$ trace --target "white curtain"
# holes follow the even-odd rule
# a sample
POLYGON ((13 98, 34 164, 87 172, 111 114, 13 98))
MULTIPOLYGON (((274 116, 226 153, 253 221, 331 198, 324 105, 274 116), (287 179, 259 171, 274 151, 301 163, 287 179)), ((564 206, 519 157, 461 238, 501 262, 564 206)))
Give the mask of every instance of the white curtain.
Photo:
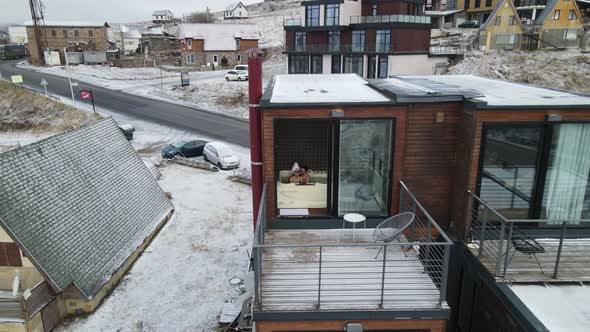
POLYGON ((545 204, 546 218, 557 223, 565 221, 576 224, 575 220, 581 219, 584 206, 584 202, 590 167, 590 124, 562 124, 555 127, 552 150, 545 188, 545 204))

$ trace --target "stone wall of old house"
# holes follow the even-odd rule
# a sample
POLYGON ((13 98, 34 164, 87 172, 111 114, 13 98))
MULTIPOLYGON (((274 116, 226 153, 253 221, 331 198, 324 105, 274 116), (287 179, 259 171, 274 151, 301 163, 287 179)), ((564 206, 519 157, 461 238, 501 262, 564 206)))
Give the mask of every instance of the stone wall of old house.
POLYGON ((182 51, 182 66, 198 67, 210 65, 214 62, 214 57, 217 55, 218 59, 217 63, 219 67, 226 68, 231 68, 236 65, 241 64, 247 64, 248 60, 248 55, 246 51, 204 51, 200 52, 190 51, 182 51), (194 62, 189 64, 187 55, 192 54, 194 55, 194 62), (224 65, 222 64, 224 56, 227 60, 227 63, 224 65))
MULTIPOLYGON (((48 26, 41 29, 41 41, 47 40, 47 45, 42 45, 47 48, 59 51, 61 60, 65 60, 63 52, 63 48, 70 45, 70 41, 83 41, 89 44, 87 46, 82 44, 78 46, 74 46, 68 49, 72 51, 105 51, 109 50, 109 44, 107 38, 107 28, 103 26, 97 27, 65 26, 48 26)), ((27 26, 27 35, 29 42, 27 49, 31 63, 38 64, 42 62, 43 54, 39 54, 35 34, 35 29, 31 26, 27 26)))

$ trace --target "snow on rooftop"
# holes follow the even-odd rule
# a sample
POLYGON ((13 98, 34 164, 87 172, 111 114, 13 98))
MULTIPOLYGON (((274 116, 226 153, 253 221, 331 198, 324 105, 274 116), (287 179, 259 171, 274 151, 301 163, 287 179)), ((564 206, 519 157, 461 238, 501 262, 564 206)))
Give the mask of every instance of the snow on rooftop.
POLYGON ((208 40, 225 39, 231 39, 235 50, 235 38, 250 39, 259 39, 259 34, 257 26, 253 24, 225 24, 221 23, 219 24, 183 24, 179 25, 178 36, 181 39, 189 38, 198 39, 204 39, 206 45, 208 40))
POLYGON ((277 75, 272 92, 271 103, 300 104, 311 103, 309 104, 322 103, 367 103, 386 102, 390 101, 389 99, 369 86, 365 80, 355 74, 333 74, 313 75, 309 74, 307 75, 277 75))
POLYGON ((590 330, 590 286, 586 285, 520 285, 514 284, 509 287, 538 319, 552 332, 561 332, 586 331, 590 330))
POLYGON ((506 81, 486 78, 470 75, 437 75, 435 76, 403 76, 399 79, 409 78, 410 79, 422 79, 454 86, 460 89, 477 91, 485 96, 473 98, 479 101, 487 102, 488 107, 499 106, 552 106, 575 105, 590 105, 590 96, 586 96, 570 92, 559 91, 506 81))

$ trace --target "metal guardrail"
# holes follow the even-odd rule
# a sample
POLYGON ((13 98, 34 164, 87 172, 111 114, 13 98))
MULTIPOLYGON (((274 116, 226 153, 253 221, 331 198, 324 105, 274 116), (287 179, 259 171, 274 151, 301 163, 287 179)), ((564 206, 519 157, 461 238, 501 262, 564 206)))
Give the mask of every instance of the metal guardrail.
POLYGON ((390 23, 402 23, 425 24, 431 24, 431 16, 402 15, 382 15, 378 16, 350 16, 350 24, 367 24, 390 23))
POLYGON ((285 47, 285 52, 328 53, 389 53, 393 52, 393 46, 389 44, 316 44, 308 44, 304 45, 289 45, 285 47))
MULTIPOLYGON (((313 293, 314 309, 319 312, 325 298, 329 297, 333 301, 335 291, 339 293, 339 300, 356 305, 358 301, 368 301, 368 305, 383 308, 388 301, 430 301, 425 304, 440 308, 445 303, 450 249, 453 243, 402 181, 401 181, 400 200, 400 212, 412 211, 416 217, 404 233, 405 241, 386 243, 338 243, 274 244, 265 242, 265 234, 267 229, 266 204, 266 185, 263 190, 253 244, 252 264, 255 275, 255 304, 260 308, 264 307, 265 299, 263 294, 266 288, 272 288, 277 286, 265 286, 265 279, 272 275, 273 264, 296 272, 281 274, 282 280, 292 280, 284 292, 288 292, 296 286, 291 285, 304 279, 308 281, 305 291, 308 296, 313 293), (409 260, 398 257, 389 257, 387 249, 401 251, 414 250, 416 259, 411 262, 422 266, 419 276, 426 274, 430 278, 429 287, 425 286, 424 281, 419 282, 414 280, 415 276, 403 270, 409 260), (354 261, 347 261, 345 257, 333 253, 338 250, 350 252, 357 250, 362 252, 368 248, 375 252, 382 248, 381 258, 373 257, 372 254, 361 260, 357 254, 354 261), (343 271, 349 271, 352 265, 363 275, 360 279, 352 277, 358 283, 351 290, 350 285, 343 284, 343 271), (287 257, 301 256, 301 252, 311 252, 313 259, 284 259, 276 258, 270 253, 274 250, 287 251, 287 257), (402 279, 403 287, 394 289, 391 283, 394 278, 402 279), (436 300, 428 299, 424 300, 424 293, 435 292, 436 300)), ((290 301, 290 297, 283 295, 286 303, 290 301)), ((307 233, 314 231, 306 229, 307 233)))
POLYGON ((302 26, 302 24, 303 20, 300 18, 286 18, 285 20, 284 18, 283 26, 302 26))
POLYGON ((463 46, 430 46, 429 50, 429 54, 434 55, 462 55, 466 52, 463 46))
POLYGON ((547 4, 547 0, 514 0, 514 6, 518 8, 521 7, 525 7, 542 6, 546 6, 547 4))
POLYGON ((477 250, 476 256, 493 276, 516 281, 529 281, 536 276, 543 280, 561 278, 560 267, 566 260, 567 268, 566 272, 568 280, 574 280, 579 277, 585 277, 584 267, 590 263, 590 240, 581 242, 579 237, 588 237, 573 231, 568 236, 568 230, 579 230, 583 226, 590 227, 590 219, 583 219, 558 221, 543 219, 509 219, 472 192, 468 191, 467 233, 464 241, 472 245, 473 250, 477 250), (548 246, 536 254, 524 254, 529 256, 538 255, 534 257, 538 265, 538 271, 523 271, 529 268, 528 261, 513 261, 514 256, 518 251, 516 247, 518 242, 524 241, 539 241, 541 247, 548 246), (546 273, 547 266, 552 269, 551 273, 546 273), (572 241, 572 246, 567 245, 572 241))

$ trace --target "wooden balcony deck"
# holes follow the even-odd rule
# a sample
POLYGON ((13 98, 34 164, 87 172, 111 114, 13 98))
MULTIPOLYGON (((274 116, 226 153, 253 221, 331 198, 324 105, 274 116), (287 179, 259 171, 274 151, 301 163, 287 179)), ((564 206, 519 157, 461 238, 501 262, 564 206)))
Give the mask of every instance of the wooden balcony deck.
MULTIPOLYGON (((502 282, 586 282, 590 281, 590 239, 586 238, 584 239, 565 239, 563 244, 557 278, 554 278, 554 272, 559 244, 559 239, 537 239, 538 243, 545 249, 545 253, 535 254, 540 264, 538 264, 533 255, 526 255, 517 251, 509 262, 505 277, 496 277, 497 281, 502 282)), ((490 240, 486 240, 480 261, 492 275, 495 275, 497 254, 498 241, 490 240)), ((469 249, 477 258, 479 249, 478 241, 468 244, 469 249)), ((500 271, 501 276, 503 272, 505 259, 504 253, 501 258, 500 271)), ((514 252, 512 248, 509 253, 510 257, 514 252)))
MULTIPOLYGON (((313 311, 318 310, 382 310, 449 309, 446 303, 439 304, 440 293, 437 285, 440 281, 440 264, 434 264, 426 270, 415 247, 395 245, 389 247, 386 257, 384 274, 383 252, 376 259, 380 246, 345 246, 352 243, 352 229, 342 230, 338 229, 322 230, 313 230, 267 230, 264 244, 275 245, 319 245, 310 247, 265 248, 262 255, 261 302, 262 310, 274 311, 287 310, 313 311), (327 244, 344 244, 340 246, 319 247, 327 244), (383 287, 383 307, 381 303, 382 285, 383 287)), ((357 229, 355 235, 356 243, 372 244, 371 235, 374 229, 357 229)), ((440 259, 437 252, 436 261, 440 259)))

